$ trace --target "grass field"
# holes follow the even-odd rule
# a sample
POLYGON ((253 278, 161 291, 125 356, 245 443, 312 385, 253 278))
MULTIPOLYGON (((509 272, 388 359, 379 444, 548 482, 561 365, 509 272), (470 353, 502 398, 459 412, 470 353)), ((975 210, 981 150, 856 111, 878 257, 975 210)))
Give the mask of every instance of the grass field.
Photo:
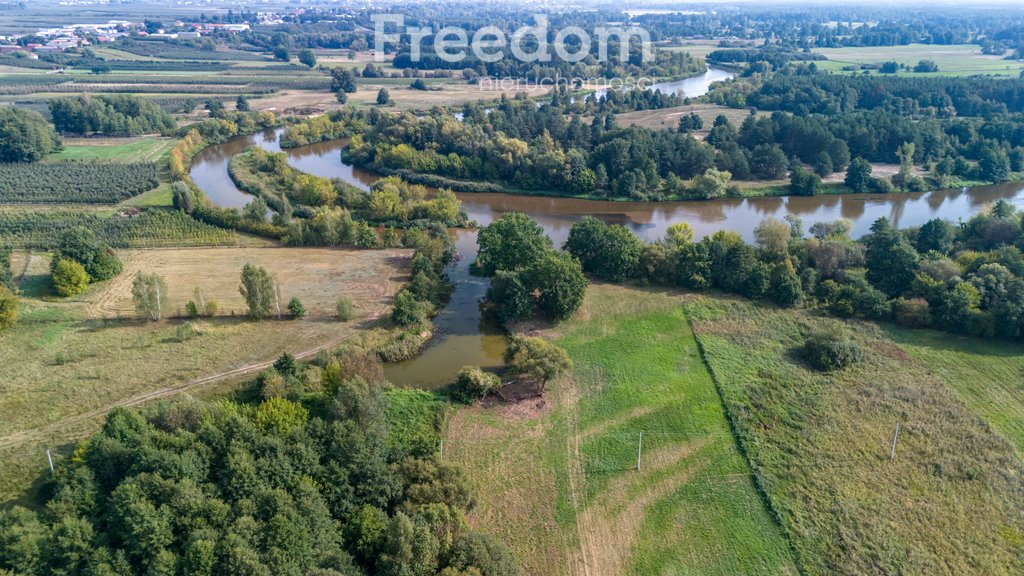
MULTIPOLYGON (((712 127, 717 116, 722 115, 726 116, 737 128, 751 112, 747 109, 739 109, 713 104, 694 104, 667 108, 624 113, 616 115, 616 123, 621 126, 638 126, 655 130, 663 129, 676 130, 681 117, 694 113, 701 118, 704 128, 694 133, 699 137, 706 136, 712 127)), ((591 118, 585 118, 584 123, 590 122, 591 118)), ((759 115, 768 115, 760 111, 759 115)))
POLYGON ((90 161, 139 162, 165 162, 171 150, 178 140, 172 138, 146 137, 126 138, 64 139, 64 150, 47 158, 48 161, 90 161))
MULTIPOLYGON (((699 298, 686 305, 698 339, 725 398, 728 411, 753 466, 797 552, 803 574, 1020 574, 1024 567, 1024 522, 1020 507, 1024 497, 1024 469, 1012 445, 964 404, 925 359, 959 347, 940 340, 919 341, 922 350, 912 355, 874 324, 850 323, 847 328, 865 352, 862 362, 839 373, 825 374, 807 369, 795 351, 810 330, 838 321, 802 311, 784 311, 737 300, 699 298), (890 462, 890 449, 896 422, 902 425, 894 460, 890 462)), ((974 354, 971 365, 987 365, 993 349, 961 346, 959 354, 974 354)))
POLYGON ((982 55, 980 46, 971 44, 955 45, 941 45, 911 44, 903 46, 860 47, 846 48, 814 48, 814 52, 825 55, 829 61, 816 61, 818 67, 829 71, 841 72, 845 66, 865 64, 880 64, 889 60, 912 67, 922 60, 933 60, 939 67, 939 71, 934 73, 915 73, 911 71, 900 71, 899 74, 955 76, 962 76, 979 74, 1017 77, 1024 68, 1024 62, 1020 61, 1005 60, 1000 56, 982 55))
POLYGON ((474 526, 500 535, 511 546, 529 574, 619 575, 624 574, 796 574, 788 546, 756 491, 750 473, 732 438, 710 375, 702 363, 682 309, 683 297, 616 286, 591 286, 585 305, 574 318, 545 335, 563 345, 576 364, 570 375, 552 384, 544 399, 486 408, 477 406, 460 410, 451 420, 445 455, 463 466, 478 491, 479 506, 469 519, 474 526), (645 432, 640 472, 635 469, 640 431, 645 432))
POLYGON ((179 392, 215 381, 211 376, 249 373, 285 352, 301 353, 335 345, 358 332, 389 307, 390 298, 405 280, 409 252, 401 250, 356 251, 304 248, 251 248, 132 251, 123 252, 127 270, 114 280, 94 286, 78 297, 62 301, 50 296, 47 255, 17 253, 11 268, 21 277, 22 311, 19 325, 0 334, 0 363, 4 368, 4 378, 0 380, 0 456, 0 503, 16 498, 45 468, 42 448, 70 450, 68 442, 88 432, 112 406, 179 392), (205 299, 219 302, 221 317, 195 321, 196 335, 178 333, 182 321, 144 322, 114 316, 131 312, 126 295, 135 269, 162 273, 170 290, 172 311, 182 308, 196 286, 203 288, 205 299), (304 320, 268 320, 259 325, 244 318, 237 287, 240 268, 245 261, 260 264, 279 277, 283 298, 299 295, 312 314, 304 320), (357 314, 353 321, 342 323, 328 317, 329 306, 343 292, 355 301, 357 314))
POLYGON ((928 367, 933 375, 949 385, 972 410, 986 419, 995 430, 1010 440, 1015 446, 1019 454, 1024 455, 1024 353, 1019 344, 971 338, 930 331, 901 329, 889 327, 886 335, 894 340, 910 355, 928 367))
POLYGON ((658 46, 658 49, 675 52, 686 52, 695 57, 704 58, 713 51, 721 49, 718 45, 719 40, 688 40, 681 44, 677 45, 658 46))
MULTIPOLYGON (((439 87, 440 90, 421 91, 409 88, 412 79, 374 79, 360 80, 357 91, 348 95, 348 104, 363 108, 375 107, 379 89, 387 88, 397 110, 428 110, 435 106, 455 106, 478 100, 497 100, 503 94, 514 95, 518 92, 527 92, 529 96, 541 96, 547 93, 548 88, 530 90, 522 86, 511 86, 504 90, 501 86, 471 85, 460 79, 424 80, 431 86, 439 87)), ((285 90, 252 102, 254 109, 280 111, 291 109, 311 108, 326 111, 341 108, 333 93, 326 91, 285 90)))

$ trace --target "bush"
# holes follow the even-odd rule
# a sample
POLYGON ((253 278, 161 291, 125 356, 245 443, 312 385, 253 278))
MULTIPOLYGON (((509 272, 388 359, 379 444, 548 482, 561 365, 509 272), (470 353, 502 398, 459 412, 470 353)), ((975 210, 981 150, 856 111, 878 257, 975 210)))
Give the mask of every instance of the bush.
POLYGON ((894 319, 897 323, 903 326, 915 328, 922 328, 931 326, 932 320, 930 309, 927 301, 921 298, 905 299, 901 297, 896 299, 892 302, 892 311, 894 319))
POLYGON ((283 376, 294 376, 296 373, 297 366, 295 357, 292 354, 285 352, 277 359, 273 365, 274 369, 283 376))
POLYGON ((186 322, 176 327, 175 332, 175 339, 179 342, 185 342, 195 337, 200 335, 200 333, 192 322, 186 322))
POLYGON ((16 295, 4 285, 0 283, 0 330, 11 327, 16 323, 18 314, 18 307, 19 303, 16 295))
POLYGON ((417 300, 413 294, 408 290, 402 290, 396 297, 391 317, 394 322, 400 326, 413 326, 421 324, 426 320, 426 314, 423 303, 417 300))
POLYGON ((336 302, 335 309, 337 319, 341 321, 349 321, 354 315, 355 309, 351 300, 344 296, 340 296, 336 302))
POLYGON ((289 312, 293 317, 297 319, 301 319, 305 317, 307 312, 300 300, 296 297, 292 297, 287 306, 289 312))
POLYGON ((82 293, 88 286, 90 279, 84 267, 76 261, 66 258, 61 258, 55 261, 51 273, 51 279, 55 290, 60 296, 69 297, 82 293))
POLYGON ((838 324, 827 330, 813 333, 806 340, 801 351, 803 358, 815 368, 822 371, 832 371, 841 370, 861 360, 863 354, 860 345, 854 341, 850 337, 838 324))
POLYGON ((501 385, 501 379, 495 374, 484 371, 478 367, 465 366, 459 372, 456 377, 454 393, 462 402, 471 403, 475 400, 481 398, 498 389, 501 385))

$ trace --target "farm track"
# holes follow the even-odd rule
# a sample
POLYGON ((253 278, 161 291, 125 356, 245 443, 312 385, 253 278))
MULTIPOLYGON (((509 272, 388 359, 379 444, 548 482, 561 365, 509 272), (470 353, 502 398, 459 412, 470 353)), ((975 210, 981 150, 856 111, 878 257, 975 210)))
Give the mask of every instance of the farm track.
MULTIPOLYGON (((48 436, 60 430, 101 417, 116 408, 124 408, 135 407, 153 401, 169 397, 183 392, 231 378, 261 371, 273 365, 276 359, 255 362, 217 373, 199 378, 174 386, 170 386, 124 398, 113 403, 44 425, 40 427, 22 431, 5 437, 0 438, 0 449, 5 449, 48 436)), ((338 345, 353 335, 349 334, 312 348, 294 354, 296 359, 305 359, 338 345)), ((386 303, 381 303, 366 320, 371 321, 379 319, 390 306, 386 303)), ((381 285, 380 293, 382 298, 392 291, 392 279, 387 279, 381 285)))
POLYGON ((15 286, 20 289, 23 280, 27 273, 32 259, 33 253, 30 249, 26 255, 25 259, 25 263, 20 273, 15 281, 15 286))

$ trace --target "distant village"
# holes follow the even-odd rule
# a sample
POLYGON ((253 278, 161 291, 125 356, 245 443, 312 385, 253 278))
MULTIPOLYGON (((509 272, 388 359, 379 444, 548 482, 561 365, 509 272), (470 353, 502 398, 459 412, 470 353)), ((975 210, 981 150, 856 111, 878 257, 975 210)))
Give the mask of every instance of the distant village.
MULTIPOLYGON (((60 27, 41 29, 29 36, 38 42, 19 43, 18 40, 27 36, 0 36, 0 54, 19 52, 28 52, 29 56, 37 58, 40 53, 64 52, 69 49, 84 47, 97 43, 102 44, 113 42, 122 37, 136 36, 163 39, 198 39, 204 36, 219 33, 238 33, 250 31, 251 27, 249 23, 188 23, 177 21, 169 31, 162 30, 148 31, 144 23, 121 20, 111 20, 102 24, 73 24, 60 27)), ((281 14, 270 12, 257 13, 259 25, 272 25, 285 23, 281 14)))

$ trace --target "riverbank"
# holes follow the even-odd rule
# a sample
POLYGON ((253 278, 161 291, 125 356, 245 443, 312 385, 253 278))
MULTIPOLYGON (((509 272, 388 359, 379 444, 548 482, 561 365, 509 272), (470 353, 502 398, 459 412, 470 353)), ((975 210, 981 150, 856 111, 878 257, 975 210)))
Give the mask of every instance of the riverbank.
MULTIPOLYGON (((847 194, 838 186, 829 187, 829 193, 810 197, 788 196, 784 181, 776 189, 751 196, 722 198, 712 200, 648 202, 485 192, 457 192, 469 219, 484 227, 507 212, 523 212, 540 224, 556 246, 562 246, 571 225, 586 215, 624 225, 647 242, 663 237, 671 223, 688 222, 698 239, 721 230, 737 232, 748 242, 755 241, 753 231, 764 218, 792 216, 803 220, 805 230, 817 223, 845 219, 852 222, 852 238, 866 234, 874 221, 883 216, 900 228, 919 226, 936 217, 955 222, 967 218, 1000 199, 1024 206, 1024 185, 1016 183, 928 192, 847 194)), ((386 366, 387 379, 401 385, 432 388, 449 384, 461 364, 501 367, 504 338, 502 332, 482 321, 478 301, 485 296, 488 284, 468 274, 468 267, 476 255, 476 231, 470 228, 449 231, 462 258, 447 271, 456 288, 449 303, 434 319, 434 334, 421 353, 410 360, 386 366)), ((238 138, 204 150, 193 165, 192 176, 215 204, 240 208, 254 198, 238 190, 226 172, 229 159, 253 144, 272 152, 282 151, 276 142, 279 129, 238 138)), ((286 150, 291 167, 321 177, 336 178, 367 191, 376 176, 341 161, 342 140, 286 150)))
MULTIPOLYGON (((670 195, 652 199, 624 198, 590 194, 572 194, 551 190, 526 190, 493 182, 452 179, 432 174, 414 172, 407 170, 391 170, 366 166, 357 166, 363 171, 385 175, 396 175, 410 182, 436 188, 446 188, 456 192, 470 194, 484 193, 547 198, 557 198, 603 202, 623 203, 704 202, 719 200, 724 197, 704 198, 682 195, 670 195)), ((823 180, 818 193, 813 196, 836 195, 881 194, 889 195, 914 194, 1024 182, 1024 172, 1011 173, 1007 182, 996 183, 974 180, 952 179, 947 186, 915 191, 871 192, 857 193, 843 183, 843 173, 836 173, 823 180)), ((748 198, 793 196, 788 179, 772 180, 747 180, 729 182, 737 193, 728 193, 724 198, 748 198)), ((344 161, 351 161, 342 151, 344 161)))

